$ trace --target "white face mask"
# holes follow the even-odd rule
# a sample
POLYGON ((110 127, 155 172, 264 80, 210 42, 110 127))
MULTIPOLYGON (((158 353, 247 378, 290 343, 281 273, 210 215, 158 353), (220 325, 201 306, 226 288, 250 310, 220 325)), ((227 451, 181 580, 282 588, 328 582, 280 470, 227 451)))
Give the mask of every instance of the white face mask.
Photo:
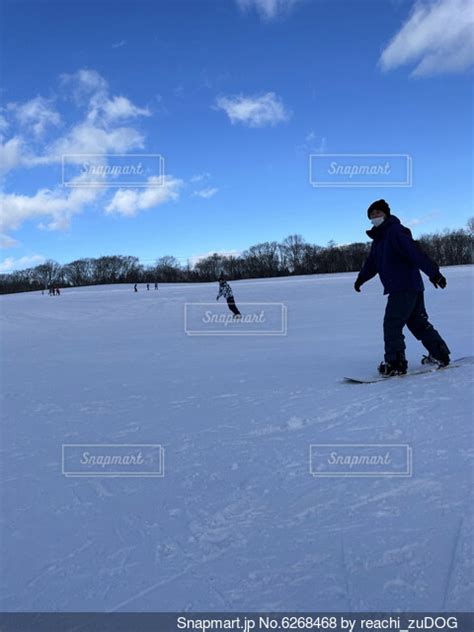
POLYGON ((385 217, 375 217, 377 218, 373 218, 370 220, 373 225, 373 226, 377 227, 381 225, 384 222, 385 218, 385 217))

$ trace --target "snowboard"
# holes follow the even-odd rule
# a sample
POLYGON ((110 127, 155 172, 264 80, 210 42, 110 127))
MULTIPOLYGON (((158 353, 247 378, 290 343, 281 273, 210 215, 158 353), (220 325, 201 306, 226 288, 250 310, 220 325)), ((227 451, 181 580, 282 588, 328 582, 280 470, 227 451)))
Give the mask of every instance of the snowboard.
POLYGON ((426 365, 422 368, 417 370, 409 371, 406 374, 393 376, 388 377, 378 376, 370 378, 344 377, 343 380, 345 383, 364 384, 369 384, 379 382, 387 381, 391 379, 404 379, 413 376, 433 373, 438 371, 443 372, 447 370, 460 367, 466 364, 470 364, 474 363, 474 356, 465 356, 452 361, 447 367, 439 367, 435 365, 426 365))

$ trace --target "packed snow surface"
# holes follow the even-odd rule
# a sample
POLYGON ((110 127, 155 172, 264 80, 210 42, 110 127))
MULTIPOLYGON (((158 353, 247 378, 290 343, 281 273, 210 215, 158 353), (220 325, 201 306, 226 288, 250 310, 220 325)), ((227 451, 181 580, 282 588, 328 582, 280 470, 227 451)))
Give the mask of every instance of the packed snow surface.
MULTIPOLYGON (((216 302, 217 284, 160 284, 159 290, 121 285, 64 289, 60 298, 38 292, 4 296, 0 300, 2 335, 1 465, 1 609, 5 611, 393 611, 469 610, 473 591, 473 407, 472 366, 468 366, 365 385, 343 384, 344 375, 370 377, 383 354, 381 323, 385 301, 377 278, 354 293, 354 273, 230 282, 243 315, 265 303, 284 304, 287 321, 286 335, 189 335, 185 332, 184 303, 208 303, 215 314, 228 314, 226 301, 216 302), (64 476, 62 444, 161 444, 164 456, 164 477, 64 476), (360 444, 408 445, 412 458, 412 476, 313 476, 317 467, 309 462, 311 444, 360 444)), ((473 266, 446 268, 447 290, 435 290, 426 279, 426 301, 431 320, 450 346, 453 358, 473 354, 473 266)), ((407 353, 411 368, 419 367, 423 347, 407 333, 407 353)), ((227 330, 245 332, 255 326, 245 322, 228 324, 227 330)))

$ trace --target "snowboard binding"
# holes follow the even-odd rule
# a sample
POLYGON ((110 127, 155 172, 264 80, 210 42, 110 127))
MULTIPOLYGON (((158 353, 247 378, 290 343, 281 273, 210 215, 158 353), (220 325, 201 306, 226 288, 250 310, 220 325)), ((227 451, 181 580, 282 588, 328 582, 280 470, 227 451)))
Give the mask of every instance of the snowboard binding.
POLYGON ((407 367, 400 366, 396 363, 385 362, 381 362, 379 366, 378 365, 378 370, 379 374, 383 377, 390 377, 399 375, 403 375, 407 373, 407 367))
POLYGON ((448 366, 450 362, 450 361, 449 357, 446 358, 442 360, 436 358, 430 354, 426 355, 423 355, 421 362, 422 365, 428 365, 437 366, 438 368, 442 368, 448 366))
POLYGON ((450 350, 444 342, 441 342, 437 345, 436 356, 431 353, 422 357, 421 363, 425 365, 436 365, 440 368, 448 366, 450 362, 450 350))
POLYGON ((399 375, 403 375, 407 373, 408 364, 405 357, 404 353, 398 353, 396 361, 389 361, 381 362, 378 368, 379 374, 383 377, 390 377, 399 375))

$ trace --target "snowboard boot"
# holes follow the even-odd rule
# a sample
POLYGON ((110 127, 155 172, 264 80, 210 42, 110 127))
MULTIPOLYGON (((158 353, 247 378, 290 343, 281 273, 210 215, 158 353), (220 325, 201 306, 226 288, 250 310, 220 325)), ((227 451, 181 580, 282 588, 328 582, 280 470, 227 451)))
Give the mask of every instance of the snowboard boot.
POLYGON ((407 373, 408 364, 406 360, 404 352, 398 352, 396 361, 390 361, 386 360, 379 364, 378 371, 382 377, 390 377, 398 375, 403 375, 407 373))
POLYGON ((441 368, 449 365, 450 361, 450 350, 444 342, 438 343, 438 347, 435 353, 431 353, 422 357, 422 364, 427 364, 436 365, 441 368))

